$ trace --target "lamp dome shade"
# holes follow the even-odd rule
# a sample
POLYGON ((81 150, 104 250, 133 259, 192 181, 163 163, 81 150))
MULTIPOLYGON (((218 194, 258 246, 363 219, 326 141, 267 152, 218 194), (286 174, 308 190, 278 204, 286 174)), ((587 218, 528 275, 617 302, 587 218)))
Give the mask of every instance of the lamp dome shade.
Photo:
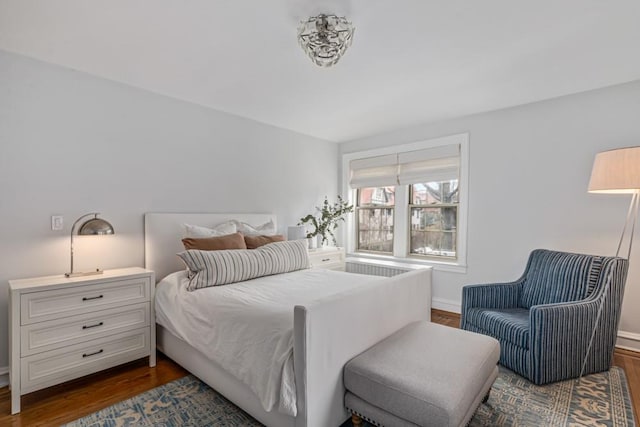
POLYGON ((598 153, 595 158, 589 184, 588 191, 594 193, 633 193, 640 190, 640 146, 636 146, 606 151, 598 153))
POLYGON ((109 235, 114 234, 114 230, 111 224, 107 221, 103 219, 97 217, 88 220, 81 225, 78 231, 78 235, 109 235))

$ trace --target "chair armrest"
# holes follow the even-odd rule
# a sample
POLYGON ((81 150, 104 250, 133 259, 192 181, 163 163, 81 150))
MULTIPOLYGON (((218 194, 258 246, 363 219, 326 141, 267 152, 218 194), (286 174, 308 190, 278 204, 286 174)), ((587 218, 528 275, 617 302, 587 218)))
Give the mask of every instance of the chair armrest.
POLYGON ((470 285, 464 286, 462 290, 461 315, 460 327, 467 330, 468 310, 475 307, 501 309, 518 307, 521 279, 515 282, 490 284, 470 285))
POLYGON ((489 284, 471 285, 464 286, 462 292, 462 311, 474 307, 503 309, 501 308, 513 308, 518 307, 518 303, 520 294, 520 288, 521 280, 516 282, 489 284))
MULTIPOLYGON (((580 373, 591 335, 593 331, 601 299, 589 299, 581 301, 534 306, 530 308, 530 348, 532 365, 533 381, 537 384, 543 384, 568 378, 577 377, 580 373), (564 361, 560 365, 557 361, 564 361)), ((599 327, 594 338, 594 346, 591 350, 588 365, 608 365, 611 357, 606 350, 615 339, 615 331, 610 338, 606 329, 599 327)), ((600 324, 607 319, 601 318, 600 324)), ((601 316, 606 317, 604 310, 601 316)))

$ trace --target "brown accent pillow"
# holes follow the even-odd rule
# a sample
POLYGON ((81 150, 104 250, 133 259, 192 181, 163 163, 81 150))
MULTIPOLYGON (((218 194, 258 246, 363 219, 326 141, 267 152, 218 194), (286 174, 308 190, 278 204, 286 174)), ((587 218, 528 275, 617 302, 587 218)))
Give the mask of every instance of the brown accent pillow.
POLYGON ((200 250, 207 251, 233 249, 247 249, 243 235, 240 233, 231 234, 217 237, 199 238, 185 238, 181 240, 186 250, 200 250))
POLYGON ((259 247, 270 243, 277 242, 285 241, 284 235, 259 235, 255 236, 244 236, 244 239, 247 249, 255 249, 259 247))

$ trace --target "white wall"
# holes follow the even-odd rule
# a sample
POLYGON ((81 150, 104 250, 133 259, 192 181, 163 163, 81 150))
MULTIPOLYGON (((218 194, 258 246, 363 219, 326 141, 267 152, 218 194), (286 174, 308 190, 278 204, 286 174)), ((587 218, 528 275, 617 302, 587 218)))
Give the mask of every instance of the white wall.
MULTIPOLYGON (((426 124, 341 144, 341 152, 346 153, 423 140, 456 133, 470 132, 470 171, 468 241, 468 269, 466 274, 438 272, 434 276, 434 299, 459 305, 463 284, 514 280, 522 274, 529 252, 536 247, 606 255, 614 255, 631 196, 590 194, 586 192, 594 155, 603 150, 640 144, 640 81, 631 83, 508 109, 481 114, 438 123, 426 124)), ((640 301, 640 243, 636 243, 631 259, 620 327, 622 334, 632 339, 619 339, 619 345, 630 346, 640 350, 640 311, 636 309, 640 301)))
POLYGON ((86 240, 78 245, 76 261, 78 269, 96 267, 111 268, 143 265, 143 213, 152 211, 213 212, 272 212, 277 214, 280 232, 320 204, 325 195, 335 198, 337 187, 337 144, 331 143, 147 92, 109 81, 0 51, 0 368, 7 365, 7 279, 59 274, 69 270, 69 232, 73 221, 84 212, 98 211, 112 223, 117 234, 88 247, 86 240), (64 214, 64 231, 50 231, 50 216, 54 214, 64 214))

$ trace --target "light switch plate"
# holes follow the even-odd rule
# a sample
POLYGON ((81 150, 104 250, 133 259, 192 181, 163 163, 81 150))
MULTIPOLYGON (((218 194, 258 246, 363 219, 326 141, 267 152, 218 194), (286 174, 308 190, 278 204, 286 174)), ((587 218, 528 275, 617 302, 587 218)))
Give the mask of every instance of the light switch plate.
POLYGON ((54 231, 58 231, 63 230, 64 223, 63 220, 63 216, 57 215, 53 215, 55 216, 51 216, 51 229, 54 231))

